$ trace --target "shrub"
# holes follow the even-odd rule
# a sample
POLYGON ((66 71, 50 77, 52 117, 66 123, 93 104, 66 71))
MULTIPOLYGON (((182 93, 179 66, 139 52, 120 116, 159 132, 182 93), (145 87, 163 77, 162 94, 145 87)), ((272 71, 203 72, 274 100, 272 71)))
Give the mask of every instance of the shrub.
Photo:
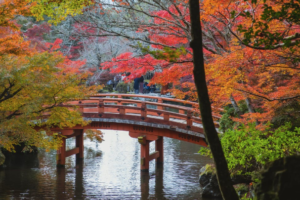
MULTIPOLYGON (((220 138, 225 156, 230 170, 232 174, 239 174, 250 175, 254 172, 261 170, 265 164, 280 158, 293 155, 299 155, 300 151, 300 128, 295 128, 294 131, 291 131, 292 123, 286 123, 285 125, 281 126, 275 130, 272 130, 269 128, 263 131, 256 129, 255 124, 250 124, 247 126, 242 126, 235 130, 228 129, 224 134, 220 135, 220 138)), ((199 153, 203 155, 207 155, 211 156, 211 151, 206 148, 201 148, 199 153)))
POLYGON ((119 82, 116 87, 116 88, 114 89, 120 93, 127 93, 128 89, 128 85, 129 86, 129 90, 131 90, 130 85, 130 84, 123 82, 119 82))

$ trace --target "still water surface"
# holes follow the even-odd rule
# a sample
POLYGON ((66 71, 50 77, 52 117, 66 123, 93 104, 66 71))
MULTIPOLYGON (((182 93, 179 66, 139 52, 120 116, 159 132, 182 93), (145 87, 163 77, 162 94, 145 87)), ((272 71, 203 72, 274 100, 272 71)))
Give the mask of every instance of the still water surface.
MULTIPOLYGON (((66 167, 57 169, 56 166, 56 152, 39 152, 38 157, 31 155, 24 155, 21 157, 12 158, 6 162, 6 167, 0 170, 0 200, 13 199, 56 199, 60 200, 75 199, 150 199, 182 199, 186 200, 193 199, 200 199, 200 189, 198 181, 198 175, 199 169, 207 163, 212 163, 211 159, 198 155, 199 146, 185 142, 168 138, 164 138, 164 162, 163 166, 156 166, 154 161, 150 161, 150 166, 149 173, 141 173, 139 164, 140 162, 140 146, 136 139, 129 137, 128 132, 104 130, 104 143, 98 144, 87 139, 84 142, 85 150, 85 160, 77 164, 74 156, 68 157, 66 161, 66 167)), ((74 139, 67 139, 68 148, 72 149, 75 144, 74 139)), ((154 151, 155 147, 153 142, 150 147, 150 152, 154 151)))

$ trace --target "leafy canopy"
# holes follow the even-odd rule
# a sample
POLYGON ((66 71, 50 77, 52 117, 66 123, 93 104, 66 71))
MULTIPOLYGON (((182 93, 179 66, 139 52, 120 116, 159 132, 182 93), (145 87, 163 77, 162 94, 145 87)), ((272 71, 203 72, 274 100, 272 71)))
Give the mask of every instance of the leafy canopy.
POLYGON ((50 128, 54 126, 63 128, 87 124, 75 107, 71 108, 61 107, 62 104, 74 99, 83 99, 96 91, 94 87, 88 88, 82 83, 86 78, 88 74, 80 73, 80 68, 86 63, 83 61, 71 61, 64 56, 59 51, 61 40, 56 40, 53 44, 47 43, 43 44, 46 48, 43 50, 36 49, 30 40, 25 41, 14 18, 18 15, 31 15, 31 8, 40 4, 31 4, 22 0, 3 0, 0 5, 0 37, 0 142, 0 146, 10 151, 14 151, 14 146, 24 142, 27 147, 34 146, 48 149, 58 149, 61 144, 61 137, 56 134, 51 137, 45 136, 45 131, 50 131, 50 128), (37 130, 39 125, 41 129, 37 130))

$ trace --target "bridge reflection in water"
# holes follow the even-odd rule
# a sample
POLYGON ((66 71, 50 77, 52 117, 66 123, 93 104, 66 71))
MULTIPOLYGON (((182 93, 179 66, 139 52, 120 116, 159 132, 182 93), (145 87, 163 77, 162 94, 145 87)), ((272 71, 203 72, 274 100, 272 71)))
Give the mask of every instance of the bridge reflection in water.
MULTIPOLYGON (((164 152, 166 166, 158 165, 154 162, 150 162, 149 172, 138 172, 140 148, 137 142, 132 138, 128 137, 127 132, 121 131, 104 130, 105 141, 98 146, 86 140, 85 155, 85 159, 77 162, 74 157, 69 157, 66 162, 66 167, 57 169, 56 199, 68 199, 73 194, 79 199, 93 199, 92 197, 100 199, 170 199, 200 199, 199 191, 198 174, 200 168, 207 163, 213 163, 209 158, 203 157, 196 153, 200 149, 198 145, 188 143, 171 139, 166 139, 164 152), (70 186, 72 183, 75 190, 71 193, 70 186)), ((75 145, 75 139, 67 142, 70 149, 75 145)), ((151 145, 150 150, 155 150, 155 145, 151 145)))
MULTIPOLYGON (((74 149, 66 151, 65 140, 62 147, 58 152, 57 166, 64 166, 66 157, 76 154, 76 158, 79 160, 83 158, 83 151, 84 147, 83 140, 84 129, 108 129, 129 131, 129 137, 137 138, 141 148, 140 161, 140 169, 143 171, 149 171, 149 161, 156 160, 156 164, 163 163, 163 138, 167 137, 196 144, 203 146, 207 146, 203 131, 199 114, 194 113, 192 106, 197 103, 192 102, 188 102, 176 99, 140 95, 122 94, 101 94, 90 97, 90 99, 77 101, 72 101, 67 104, 61 106, 67 107, 78 106, 85 120, 92 121, 89 125, 82 127, 78 126, 64 129, 53 128, 52 131, 60 132, 68 138, 76 137, 76 145, 74 149), (150 154, 149 146, 152 141, 155 141, 155 151, 150 154), (182 106, 171 104, 171 102, 184 104, 182 106)), ((219 114, 214 114, 214 118, 219 118, 219 114)))
MULTIPOLYGON (((71 156, 67 158, 64 168, 56 168, 56 152, 44 153, 46 152, 39 152, 38 157, 30 157, 26 158, 26 165, 20 165, 20 163, 8 162, 9 166, 0 170, 0 199, 57 199, 59 200, 72 199, 78 200, 85 199, 91 200, 102 199, 182 199, 186 200, 201 199, 199 194, 200 190, 198 180, 198 175, 199 169, 207 163, 212 163, 211 159, 203 157, 196 153, 199 149, 199 145, 173 139, 165 138, 164 143, 164 166, 160 165, 156 166, 155 162, 150 162, 149 173, 140 172, 139 168, 140 154, 140 145, 134 138, 128 137, 128 132, 103 130, 105 141, 98 145, 88 140, 84 140, 84 160, 76 162, 76 156, 71 156)), ((66 140, 67 150, 74 148, 76 146, 74 137, 66 140)), ((155 150, 155 145, 151 142, 150 147, 151 152, 155 150)))

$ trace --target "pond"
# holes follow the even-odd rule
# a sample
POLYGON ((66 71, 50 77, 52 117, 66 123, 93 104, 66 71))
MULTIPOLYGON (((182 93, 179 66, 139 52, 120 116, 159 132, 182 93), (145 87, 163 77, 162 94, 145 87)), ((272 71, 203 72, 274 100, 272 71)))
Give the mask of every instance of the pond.
MULTIPOLYGON (((212 163, 212 159, 198 155, 199 146, 194 144, 168 138, 164 138, 164 162, 163 166, 156 166, 155 161, 150 161, 150 166, 149 173, 140 173, 140 145, 136 139, 129 137, 128 132, 123 131, 103 130, 104 134, 104 142, 97 144, 87 139, 84 142, 85 150, 84 148, 85 160, 76 163, 75 155, 67 158, 65 168, 56 168, 56 151, 48 152, 40 151, 37 156, 33 155, 18 155, 7 160, 4 167, 0 171, 0 199, 57 199, 61 200, 70 199, 182 199, 186 200, 193 199, 201 199, 198 178, 199 169, 207 163, 212 163)), ((67 139, 68 149, 75 145, 74 139, 67 139)), ((154 151, 154 141, 150 146, 150 153, 154 151)))

